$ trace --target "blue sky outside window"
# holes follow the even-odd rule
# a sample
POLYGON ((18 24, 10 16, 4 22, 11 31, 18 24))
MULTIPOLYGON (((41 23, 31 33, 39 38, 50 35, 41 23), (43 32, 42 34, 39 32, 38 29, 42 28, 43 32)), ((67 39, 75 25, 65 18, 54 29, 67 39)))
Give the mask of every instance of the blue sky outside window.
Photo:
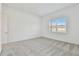
POLYGON ((53 24, 50 25, 52 25, 52 29, 51 27, 53 33, 54 32, 66 32, 66 23, 67 17, 65 15, 65 17, 54 19, 53 18, 51 22, 51 20, 48 22, 53 24))

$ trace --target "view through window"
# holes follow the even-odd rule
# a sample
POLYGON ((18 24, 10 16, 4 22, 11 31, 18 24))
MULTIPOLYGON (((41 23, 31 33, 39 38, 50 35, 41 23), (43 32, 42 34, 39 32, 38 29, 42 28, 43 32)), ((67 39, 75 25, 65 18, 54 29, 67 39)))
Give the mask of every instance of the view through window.
POLYGON ((57 32, 66 32, 66 27, 67 23, 66 25, 67 21, 67 17, 63 17, 61 18, 60 18, 49 20, 49 28, 50 30, 48 31, 57 32))

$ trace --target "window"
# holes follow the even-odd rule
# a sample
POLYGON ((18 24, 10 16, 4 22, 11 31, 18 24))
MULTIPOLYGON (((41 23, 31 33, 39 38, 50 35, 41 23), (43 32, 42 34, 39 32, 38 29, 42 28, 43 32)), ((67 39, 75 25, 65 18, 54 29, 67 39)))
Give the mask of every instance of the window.
POLYGON ((66 32, 66 26, 67 20, 66 22, 67 17, 64 17, 60 18, 49 20, 49 28, 51 32, 66 32))

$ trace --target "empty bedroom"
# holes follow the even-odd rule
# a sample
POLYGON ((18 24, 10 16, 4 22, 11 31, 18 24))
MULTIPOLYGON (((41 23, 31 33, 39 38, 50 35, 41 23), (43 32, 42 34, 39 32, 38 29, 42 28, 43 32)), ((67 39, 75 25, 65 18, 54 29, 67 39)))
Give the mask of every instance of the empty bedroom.
POLYGON ((2 11, 0 12, 1 18, 1 23, 0 28, 1 28, 0 32, 1 31, 0 36, 1 40, 0 43, 1 47, 0 45, 0 52, 1 50, 0 55, 3 56, 79 56, 79 4, 77 3, 0 3, 0 8, 2 11))

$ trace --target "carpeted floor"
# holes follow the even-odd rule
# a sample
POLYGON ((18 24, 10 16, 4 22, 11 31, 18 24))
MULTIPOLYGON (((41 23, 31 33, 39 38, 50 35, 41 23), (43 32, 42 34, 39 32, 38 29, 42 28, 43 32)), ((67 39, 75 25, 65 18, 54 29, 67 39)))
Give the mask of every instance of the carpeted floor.
POLYGON ((39 38, 33 39, 21 41, 11 43, 5 44, 4 43, 1 55, 4 56, 79 56, 79 46, 77 45, 68 43, 55 40, 41 37, 39 38))

